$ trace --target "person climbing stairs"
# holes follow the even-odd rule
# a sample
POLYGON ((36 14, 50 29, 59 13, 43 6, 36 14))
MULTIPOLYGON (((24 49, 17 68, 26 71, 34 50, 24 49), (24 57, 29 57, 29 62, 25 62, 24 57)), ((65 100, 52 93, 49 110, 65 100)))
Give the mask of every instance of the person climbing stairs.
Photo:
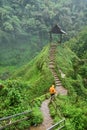
POLYGON ((56 72, 55 71, 55 58, 56 52, 57 44, 52 44, 51 46, 50 44, 49 58, 49 67, 51 71, 55 81, 56 89, 57 94, 66 95, 67 95, 67 89, 65 89, 62 85, 61 81, 60 81, 56 72))

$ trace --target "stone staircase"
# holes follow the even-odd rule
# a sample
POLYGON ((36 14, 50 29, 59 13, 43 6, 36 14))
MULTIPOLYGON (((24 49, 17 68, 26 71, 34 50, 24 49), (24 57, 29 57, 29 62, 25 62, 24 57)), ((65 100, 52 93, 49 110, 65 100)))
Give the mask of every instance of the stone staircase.
MULTIPOLYGON (((49 59, 49 67, 54 77, 55 82, 56 86, 56 90, 57 94, 66 95, 67 95, 67 90, 62 86, 61 82, 58 77, 57 73, 55 71, 55 58, 57 45, 55 44, 54 44, 50 46, 49 59)), ((42 124, 38 126, 34 127, 36 126, 29 127, 31 128, 28 130, 52 130, 48 128, 51 127, 52 127, 53 121, 51 117, 50 116, 48 105, 50 101, 50 99, 48 99, 46 100, 42 103, 41 108, 40 107, 42 114, 43 112, 43 117, 44 119, 42 124)))
POLYGON ((55 82, 57 94, 66 95, 67 95, 67 90, 63 87, 61 82, 58 77, 57 73, 55 71, 55 58, 56 52, 57 44, 54 44, 50 45, 49 59, 49 67, 53 75, 55 82))

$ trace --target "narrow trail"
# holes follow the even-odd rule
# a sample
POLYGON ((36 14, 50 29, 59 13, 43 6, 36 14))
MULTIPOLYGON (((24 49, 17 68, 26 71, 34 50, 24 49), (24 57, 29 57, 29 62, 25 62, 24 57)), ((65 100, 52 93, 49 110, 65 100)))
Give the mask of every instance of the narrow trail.
POLYGON ((41 125, 35 127, 33 126, 32 128, 31 126, 29 130, 45 130, 51 126, 53 122, 51 117, 49 111, 48 105, 50 101, 50 99, 46 100, 42 103, 42 104, 40 109, 43 115, 43 119, 44 117, 43 122, 41 125))
MULTIPOLYGON (((56 72, 55 71, 55 58, 57 45, 58 44, 54 44, 50 46, 49 59, 49 67, 54 77, 56 88, 56 92, 58 93, 56 94, 67 95, 67 90, 62 86, 61 82, 58 77, 56 72)), ((50 116, 48 105, 50 101, 50 99, 46 100, 42 103, 41 108, 42 109, 40 109, 43 114, 43 119, 44 117, 43 123, 41 125, 34 127, 30 127, 30 129, 28 130, 45 130, 50 127, 52 126, 53 122, 52 118, 50 116)), ((60 69, 61 73, 62 73, 62 72, 60 69)))

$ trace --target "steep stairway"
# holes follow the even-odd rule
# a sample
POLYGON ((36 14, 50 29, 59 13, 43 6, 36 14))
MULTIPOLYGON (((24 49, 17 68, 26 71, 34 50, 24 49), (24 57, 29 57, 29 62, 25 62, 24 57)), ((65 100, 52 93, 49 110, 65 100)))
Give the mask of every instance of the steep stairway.
MULTIPOLYGON (((50 50, 49 55, 50 53, 49 58, 49 67, 53 75, 55 82, 57 94, 66 95, 67 95, 67 90, 63 87, 61 82, 58 77, 57 73, 55 71, 55 58, 56 52, 57 44, 53 44, 51 45, 50 46, 50 50)), ((60 70, 58 70, 62 72, 61 73, 63 72, 60 70)))

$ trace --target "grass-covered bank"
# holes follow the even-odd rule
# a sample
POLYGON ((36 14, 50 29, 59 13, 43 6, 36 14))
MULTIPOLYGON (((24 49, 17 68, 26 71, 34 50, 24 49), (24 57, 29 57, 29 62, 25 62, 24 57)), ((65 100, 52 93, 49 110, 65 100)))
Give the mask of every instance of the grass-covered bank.
MULTIPOLYGON (((87 128, 87 122, 86 124, 87 120, 86 116, 87 114, 87 109, 86 111, 87 106, 86 102, 87 100, 83 100, 82 98, 77 96, 78 97, 74 96, 58 96, 56 99, 57 109, 57 113, 52 104, 49 105, 50 109, 50 111, 51 115, 54 120, 54 124, 55 123, 63 119, 64 117, 66 121, 65 122, 65 127, 62 129, 67 130, 86 130, 87 128)), ((56 128, 55 130, 57 130, 56 128)))
POLYGON ((16 71, 13 76, 12 78, 16 78, 17 80, 17 77, 21 79, 22 80, 23 80, 29 84, 30 84, 31 91, 33 95, 37 95, 37 97, 39 92, 39 96, 42 94, 46 93, 47 91, 48 93, 48 89, 52 82, 53 82, 53 78, 48 66, 49 62, 48 55, 49 57, 49 45, 48 45, 44 47, 40 54, 39 54, 30 62, 16 71))
MULTIPOLYGON (((40 124, 43 120, 43 118, 42 114, 40 110, 40 105, 41 107, 42 101, 43 101, 48 97, 50 96, 48 95, 49 96, 45 95, 45 94, 41 96, 40 96, 38 91, 38 96, 37 93, 33 93, 32 95, 32 92, 31 92, 33 88, 31 90, 31 88, 28 83, 18 80, 9 80, 2 82, 1 80, 3 87, 2 85, 2 89, 0 84, 0 102, 1 103, 0 108, 0 118, 13 115, 16 114, 26 111, 31 111, 32 109, 32 113, 26 115, 30 117, 29 120, 25 121, 23 121, 15 125, 13 125, 10 127, 5 130, 9 130, 9 128, 12 130, 15 130, 16 128, 20 130, 25 130, 23 129, 29 128, 30 125, 36 125, 40 124)), ((19 119, 20 119, 18 116, 17 118, 13 118, 11 121, 13 122, 19 119)), ((5 126, 6 122, 1 122, 0 121, 0 125, 4 125, 2 124, 4 123, 5 126)), ((27 116, 20 116, 22 117, 20 118, 24 118, 27 116)), ((40 91, 42 91, 41 88, 40 91)))
POLYGON ((29 121, 25 121, 24 123, 20 123, 20 124, 16 126, 11 128, 11 129, 15 129, 17 127, 18 129, 22 129, 27 128, 27 124, 29 126, 30 124, 34 125, 35 124, 41 123, 43 120, 41 113, 39 109, 40 106, 42 101, 45 100, 45 96, 41 96, 44 94, 48 93, 49 87, 52 83, 53 82, 53 78, 50 71, 48 67, 48 62, 49 62, 48 58, 49 50, 49 45, 45 47, 44 47, 40 54, 35 57, 31 62, 24 66, 20 68, 15 70, 12 77, 9 78, 11 79, 0 81, 2 85, 0 88, 0 103, 1 101, 0 110, 0 117, 7 116, 15 114, 22 112, 26 110, 33 110, 32 119, 29 121))

